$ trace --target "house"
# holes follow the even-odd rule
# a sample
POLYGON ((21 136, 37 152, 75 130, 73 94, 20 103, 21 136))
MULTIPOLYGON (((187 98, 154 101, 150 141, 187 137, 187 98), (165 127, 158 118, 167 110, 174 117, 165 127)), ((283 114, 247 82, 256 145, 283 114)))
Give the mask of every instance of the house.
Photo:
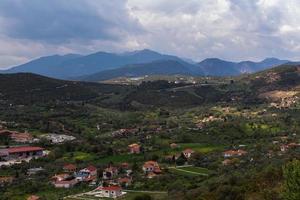
POLYGON ((247 151, 241 150, 230 150, 223 152, 223 154, 225 158, 230 157, 235 157, 242 156, 247 154, 247 151))
POLYGON ((98 191, 101 193, 98 195, 95 196, 110 198, 116 198, 121 197, 123 193, 122 192, 122 188, 119 186, 110 186, 106 187, 100 187, 96 188, 96 191, 98 191))
POLYGON ((76 165, 72 164, 66 164, 63 166, 63 170, 68 173, 72 173, 76 172, 77 168, 76 165))
POLYGON ((75 186, 78 182, 75 178, 71 179, 61 180, 60 181, 58 180, 54 182, 53 183, 56 188, 71 188, 75 186))
POLYGON ((132 182, 132 178, 130 177, 125 177, 117 179, 117 183, 121 186, 126 187, 130 186, 132 182))
POLYGON ((280 150, 283 152, 287 151, 289 149, 294 149, 298 147, 300 147, 300 144, 294 143, 290 143, 286 145, 286 144, 280 146, 280 150))
POLYGON ((62 181, 67 179, 71 177, 70 175, 66 173, 61 173, 63 174, 58 174, 54 175, 51 179, 55 181, 55 182, 58 181, 62 181))
POLYGON ((94 180, 97 176, 97 168, 93 166, 88 166, 88 167, 81 170, 77 173, 75 175, 76 180, 79 181, 89 181, 94 180))
POLYGON ((135 144, 132 144, 128 146, 129 148, 129 152, 132 154, 139 154, 141 150, 141 148, 139 144, 133 143, 135 144))
POLYGON ((14 147, 3 149, 0 150, 0 158, 4 159, 5 160, 17 159, 36 158, 42 157, 44 155, 43 152, 44 149, 40 147, 26 146, 21 146, 19 147, 14 147))
POLYGON ((175 143, 171 143, 170 146, 171 149, 175 149, 179 146, 175 143))
POLYGON ((161 170, 157 162, 155 161, 149 161, 145 162, 142 168, 145 174, 146 172, 147 176, 150 174, 160 174, 161 172, 161 170))
POLYGON ((110 166, 109 168, 104 169, 103 174, 103 179, 111 179, 118 175, 118 169, 115 167, 110 166))
POLYGON ((28 197, 27 200, 40 200, 40 197, 35 195, 32 195, 28 197))
POLYGON ((113 132, 112 135, 114 137, 127 137, 127 136, 136 134, 138 131, 138 129, 133 128, 131 129, 120 129, 113 132))
POLYGON ((65 142, 69 142, 77 139, 76 138, 76 137, 68 135, 60 134, 54 134, 50 133, 52 134, 45 134, 40 136, 41 139, 43 139, 47 140, 53 144, 60 144, 65 142))
POLYGON ((288 150, 288 145, 284 145, 286 144, 282 145, 281 144, 280 149, 283 153, 284 152, 288 150))
POLYGON ((14 179, 14 177, 12 176, 0 176, 0 186, 2 186, 13 183, 14 179))
POLYGON ((45 170, 44 168, 40 167, 36 168, 31 168, 27 170, 27 173, 29 176, 34 175, 45 170))
POLYGON ((187 159, 190 158, 195 151, 189 148, 187 149, 185 149, 182 153, 187 159))
POLYGON ((234 162, 230 159, 224 159, 226 160, 222 161, 222 165, 227 166, 232 164, 234 162))
POLYGON ((26 132, 25 133, 21 133, 13 132, 10 136, 13 141, 20 143, 29 143, 33 141, 33 138, 31 134, 26 132))
POLYGON ((129 163, 125 162, 123 164, 122 162, 120 166, 122 170, 123 168, 124 170, 129 169, 129 163))

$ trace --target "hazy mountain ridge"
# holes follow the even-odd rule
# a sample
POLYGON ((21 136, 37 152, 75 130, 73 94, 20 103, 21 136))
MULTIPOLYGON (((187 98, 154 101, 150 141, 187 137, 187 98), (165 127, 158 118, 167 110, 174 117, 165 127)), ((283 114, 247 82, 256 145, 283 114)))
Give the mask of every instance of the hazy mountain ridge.
POLYGON ((176 60, 181 62, 181 59, 175 56, 165 55, 146 49, 145 50, 137 51, 129 53, 119 54, 103 52, 99 52, 91 54, 84 56, 77 56, 71 57, 70 55, 60 56, 53 56, 43 57, 29 62, 22 65, 17 66, 7 70, 1 71, 4 73, 10 73, 23 72, 34 73, 55 78, 68 79, 72 77, 76 77, 81 76, 97 73, 104 70, 113 69, 124 66, 129 64, 133 64, 146 63, 158 60, 176 60))
POLYGON ((216 76, 234 76, 239 75, 243 73, 252 73, 266 69, 276 66, 284 64, 289 62, 291 61, 286 60, 282 60, 275 58, 268 58, 263 60, 259 62, 248 61, 234 62, 227 61, 216 58, 209 58, 204 60, 197 64, 200 68, 204 71, 205 75, 216 76))
POLYGON ((268 58, 260 62, 245 61, 237 62, 232 62, 215 58, 209 58, 197 63, 192 63, 192 61, 187 61, 187 59, 182 59, 176 56, 162 54, 148 49, 117 54, 115 53, 99 52, 87 55, 68 54, 63 56, 57 55, 42 57, 24 64, 0 72, 5 73, 13 73, 22 72, 33 73, 55 78, 66 79, 75 79, 85 77, 83 80, 91 81, 98 81, 103 80, 102 74, 107 74, 104 76, 115 78, 115 76, 108 76, 109 73, 121 76, 133 76, 157 74, 162 73, 161 75, 168 74, 174 74, 178 73, 184 75, 188 74, 195 76, 236 76, 245 73, 252 73, 286 63, 291 63, 287 60, 281 60, 274 58, 268 58), (173 69, 172 66, 178 67, 179 63, 183 68, 187 68, 183 70, 173 69), (154 66, 153 66, 155 62, 163 69, 159 70, 154 66), (170 61, 176 61, 177 64, 170 65, 170 61), (128 67, 131 65, 135 67, 128 67))

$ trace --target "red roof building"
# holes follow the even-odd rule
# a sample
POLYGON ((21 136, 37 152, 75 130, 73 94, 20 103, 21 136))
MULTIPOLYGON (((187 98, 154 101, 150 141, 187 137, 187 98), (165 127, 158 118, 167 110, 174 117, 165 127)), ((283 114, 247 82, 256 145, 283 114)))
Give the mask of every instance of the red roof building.
POLYGON ((22 158, 37 157, 42 157, 43 155, 43 151, 44 149, 40 147, 26 146, 22 146, 18 147, 13 147, 5 149, 1 149, 0 152, 0 157, 1 157, 6 160, 22 158))
POLYGON ((40 197, 35 195, 32 195, 28 197, 27 200, 40 200, 40 197))
POLYGON ((95 190, 100 191, 101 191, 101 197, 112 198, 117 198, 121 196, 122 196, 122 188, 118 186, 110 186, 106 187, 99 187, 95 190))
POLYGON ((133 143, 135 144, 132 144, 128 146, 129 148, 129 152, 132 154, 139 154, 140 152, 140 148, 141 148, 139 144, 133 143))
POLYGON ((10 136, 12 140, 14 140, 16 142, 23 143, 32 142, 33 138, 31 134, 29 133, 12 133, 10 136))
POLYGON ((189 148, 187 149, 186 149, 182 152, 183 154, 186 158, 190 158, 195 151, 189 148))
POLYGON ((104 168, 103 175, 103 179, 111 179, 118 175, 118 169, 115 167, 109 166, 111 167, 109 167, 105 169, 104 168))
POLYGON ((72 164, 67 164, 63 166, 63 170, 66 172, 76 172, 77 168, 76 165, 72 164))
POLYGON ((238 156, 242 156, 247 154, 247 151, 241 150, 231 150, 223 152, 224 157, 231 157, 238 156))
POLYGON ((155 161, 148 161, 144 163, 143 168, 142 168, 145 173, 148 174, 153 174, 151 173, 160 174, 161 172, 161 170, 157 162, 155 161))

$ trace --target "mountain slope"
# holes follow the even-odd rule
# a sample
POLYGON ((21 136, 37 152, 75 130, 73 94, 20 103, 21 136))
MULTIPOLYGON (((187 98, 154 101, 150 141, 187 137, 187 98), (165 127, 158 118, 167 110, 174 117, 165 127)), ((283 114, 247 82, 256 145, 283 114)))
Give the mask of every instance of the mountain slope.
POLYGON ((75 77, 87 75, 99 72, 104 70, 113 69, 124 66, 130 64, 135 64, 152 62, 158 60, 175 60, 179 62, 184 62, 179 58, 175 56, 165 55, 146 49, 144 50, 131 52, 127 53, 119 54, 100 52, 84 56, 78 56, 80 55, 72 56, 68 55, 64 56, 54 56, 44 57, 19 66, 14 67, 8 70, 2 71, 4 73, 10 73, 25 72, 34 73, 46 76, 55 78, 68 79, 72 77, 75 77))
POLYGON ((87 76, 81 77, 79 77, 79 80, 92 81, 101 81, 119 77, 135 77, 149 75, 174 75, 176 74, 191 75, 195 73, 188 67, 182 63, 177 61, 169 60, 166 61, 164 60, 142 64, 138 64, 128 65, 127 66, 116 69, 108 70, 87 76))
POLYGON ((80 56, 82 55, 72 54, 62 55, 64 56, 57 55, 42 57, 37 59, 10 69, 2 71, 4 73, 10 73, 27 72, 34 73, 51 77, 56 76, 59 70, 58 66, 59 66, 63 63, 69 60, 71 60, 82 57, 80 56))
POLYGON ((268 58, 260 62, 245 61, 239 62, 232 62, 223 60, 216 58, 210 58, 204 60, 197 64, 200 69, 204 70, 205 75, 216 76, 234 76, 239 75, 243 73, 252 73, 270 68, 276 66, 284 64, 290 62, 287 60, 281 60, 274 58, 268 58))
POLYGON ((115 93, 125 93, 129 88, 125 86, 110 85, 95 83, 80 82, 72 81, 67 81, 50 78, 39 75, 28 73, 18 73, 16 74, 0 74, 0 104, 20 104, 31 105, 35 103, 41 104, 46 103, 60 101, 87 101, 95 99, 99 97, 104 98, 108 98, 115 93))

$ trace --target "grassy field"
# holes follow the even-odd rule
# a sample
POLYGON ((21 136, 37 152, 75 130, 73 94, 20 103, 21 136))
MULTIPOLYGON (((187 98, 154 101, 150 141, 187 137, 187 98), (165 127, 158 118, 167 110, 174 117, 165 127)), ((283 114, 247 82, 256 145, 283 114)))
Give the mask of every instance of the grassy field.
POLYGON ((169 168, 169 170, 170 172, 177 175, 188 176, 207 176, 211 173, 210 172, 208 169, 204 168, 189 166, 187 167, 181 167, 173 168, 175 167, 169 168))
POLYGON ((96 158, 95 157, 95 156, 91 154, 83 152, 76 152, 72 153, 66 153, 63 158, 64 160, 69 162, 73 162, 77 160, 82 161, 91 161, 96 158))
POLYGON ((220 151, 224 149, 224 147, 222 146, 217 146, 204 144, 198 143, 179 143, 177 149, 172 150, 172 152, 183 151, 185 149, 190 148, 199 153, 209 153, 215 151, 220 151))

